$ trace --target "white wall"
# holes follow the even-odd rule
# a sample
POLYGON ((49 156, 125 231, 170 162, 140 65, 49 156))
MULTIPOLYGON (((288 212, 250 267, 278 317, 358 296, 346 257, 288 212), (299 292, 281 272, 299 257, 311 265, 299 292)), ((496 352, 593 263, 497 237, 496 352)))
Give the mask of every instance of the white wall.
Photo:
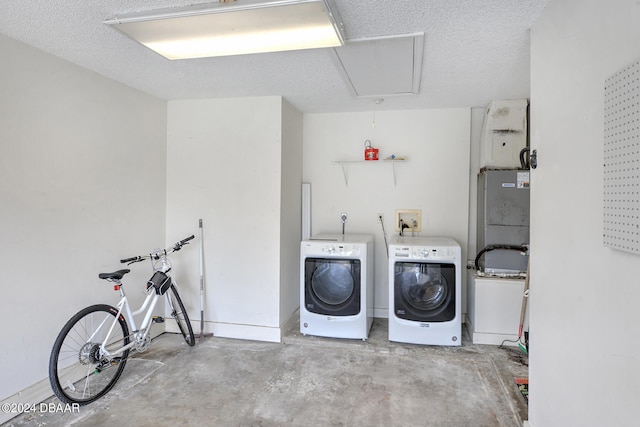
MULTIPOLYGON (((94 303, 116 303, 118 296, 109 284, 98 279, 97 273, 122 268, 119 259, 145 252, 156 244, 164 244, 165 199, 166 103, 75 66, 0 35, 3 64, 0 70, 0 229, 3 293, 0 320, 2 327, 2 350, 0 354, 0 401, 47 377, 48 360, 53 342, 65 322, 80 309, 94 303)), ((149 276, 147 266, 135 267, 131 283, 144 283, 149 276)), ((24 395, 16 401, 35 403, 52 393, 45 379, 42 390, 46 394, 27 399, 24 395)), ((127 288, 134 303, 141 302, 134 284, 127 288)))
POLYGON ((282 115, 282 145, 281 154, 282 158, 281 201, 281 212, 280 227, 281 231, 280 260, 281 281, 280 286, 280 326, 288 320, 299 307, 300 280, 299 267, 302 220, 301 216, 302 202, 302 192, 301 185, 302 181, 303 125, 303 115, 287 102, 283 100, 282 115))
POLYGON ((625 426, 638 424, 636 385, 640 382, 637 312, 640 302, 640 257, 607 248, 602 245, 603 193, 604 83, 606 78, 620 69, 640 59, 640 4, 634 0, 552 0, 533 27, 531 35, 531 148, 538 151, 538 168, 532 172, 531 211, 530 378, 529 419, 532 427, 575 426, 625 426))
MULTIPOLYGON (((299 130, 283 136, 283 124, 295 123, 296 114, 290 106, 284 105, 281 96, 230 99, 169 101, 168 105, 167 236, 170 242, 197 231, 198 219, 203 218, 204 231, 206 295, 205 316, 208 331, 218 336, 273 341, 280 341, 281 316, 292 310, 280 308, 280 290, 291 287, 280 282, 298 275, 297 264, 288 264, 280 257, 288 254, 297 260, 300 235, 300 167, 299 130), (295 218, 295 234, 281 230, 281 213, 287 206, 292 212, 285 212, 285 218, 295 218), (295 248, 281 249, 281 243, 289 243, 295 238, 295 248), (281 194, 289 188, 295 189, 295 195, 281 194), (281 278, 281 265, 288 269, 281 278), (283 158, 291 164, 283 166, 283 158), (284 177, 294 182, 283 182, 284 177)), ((199 270, 196 243, 185 253, 176 272, 182 284, 181 290, 188 313, 199 313, 199 270)))
POLYGON ((455 238, 463 248, 463 261, 466 257, 469 220, 469 185, 471 113, 469 108, 459 109, 322 114, 308 114, 304 116, 303 181, 311 183, 311 233, 342 233, 340 214, 345 211, 348 215, 345 232, 349 234, 371 234, 375 236, 375 317, 388 317, 388 261, 382 229, 376 218, 378 212, 383 214, 387 238, 395 236, 394 218, 396 209, 422 209, 422 236, 446 236, 455 238), (392 163, 370 162, 346 165, 348 185, 345 184, 342 168, 330 162, 337 160, 363 160, 364 140, 370 140, 373 146, 380 149, 380 158, 394 154, 408 157, 406 162, 395 165, 396 177, 395 186, 392 163))

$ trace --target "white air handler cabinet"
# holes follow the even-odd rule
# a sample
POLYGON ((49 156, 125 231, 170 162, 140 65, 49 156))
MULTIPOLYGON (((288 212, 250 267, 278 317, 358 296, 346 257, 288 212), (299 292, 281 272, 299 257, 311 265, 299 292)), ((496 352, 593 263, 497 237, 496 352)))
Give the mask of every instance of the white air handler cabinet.
POLYGON ((487 107, 481 136, 480 157, 481 167, 500 168, 507 168, 520 167, 520 151, 527 146, 527 110, 528 102, 525 98, 517 100, 494 100, 487 107))

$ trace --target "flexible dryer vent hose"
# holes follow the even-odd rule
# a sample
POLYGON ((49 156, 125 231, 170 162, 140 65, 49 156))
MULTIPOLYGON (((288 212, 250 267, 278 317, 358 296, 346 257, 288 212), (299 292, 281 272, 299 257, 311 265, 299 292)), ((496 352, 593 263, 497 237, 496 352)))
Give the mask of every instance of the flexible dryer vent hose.
POLYGON ((480 251, 477 255, 475 259, 475 269, 480 272, 479 262, 480 258, 487 252, 495 250, 512 250, 520 252, 525 254, 528 253, 528 245, 525 244, 521 245, 494 244, 488 245, 480 251))

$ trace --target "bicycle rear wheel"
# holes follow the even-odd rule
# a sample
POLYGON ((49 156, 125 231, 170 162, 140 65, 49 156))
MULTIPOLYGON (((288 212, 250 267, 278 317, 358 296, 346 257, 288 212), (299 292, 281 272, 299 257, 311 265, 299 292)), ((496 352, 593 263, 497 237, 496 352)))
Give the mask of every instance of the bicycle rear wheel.
POLYGON ((125 367, 129 349, 114 357, 106 357, 101 352, 101 344, 105 346, 108 351, 114 351, 129 343, 129 331, 125 319, 121 316, 117 319, 117 323, 109 337, 109 342, 104 342, 117 314, 117 309, 108 305, 93 305, 82 310, 75 315, 65 324, 54 343, 49 362, 49 377, 52 389, 57 397, 63 402, 68 404, 75 403, 83 405, 93 402, 107 393, 116 383, 125 367))
POLYGON ((179 328, 186 342, 189 346, 193 346, 195 343, 195 338, 188 315, 176 288, 173 282, 170 289, 167 293, 167 297, 170 305, 171 315, 177 322, 179 328))

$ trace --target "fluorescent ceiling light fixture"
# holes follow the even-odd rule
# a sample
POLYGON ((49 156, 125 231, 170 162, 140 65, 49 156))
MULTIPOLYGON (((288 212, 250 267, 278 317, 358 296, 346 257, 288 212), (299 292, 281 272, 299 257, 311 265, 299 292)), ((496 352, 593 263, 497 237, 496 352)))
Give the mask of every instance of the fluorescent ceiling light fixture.
POLYGON ((342 23, 329 0, 238 0, 196 5, 184 8, 172 8, 118 17, 103 21, 135 40, 169 59, 180 59, 222 56, 340 46, 344 44, 342 23))

